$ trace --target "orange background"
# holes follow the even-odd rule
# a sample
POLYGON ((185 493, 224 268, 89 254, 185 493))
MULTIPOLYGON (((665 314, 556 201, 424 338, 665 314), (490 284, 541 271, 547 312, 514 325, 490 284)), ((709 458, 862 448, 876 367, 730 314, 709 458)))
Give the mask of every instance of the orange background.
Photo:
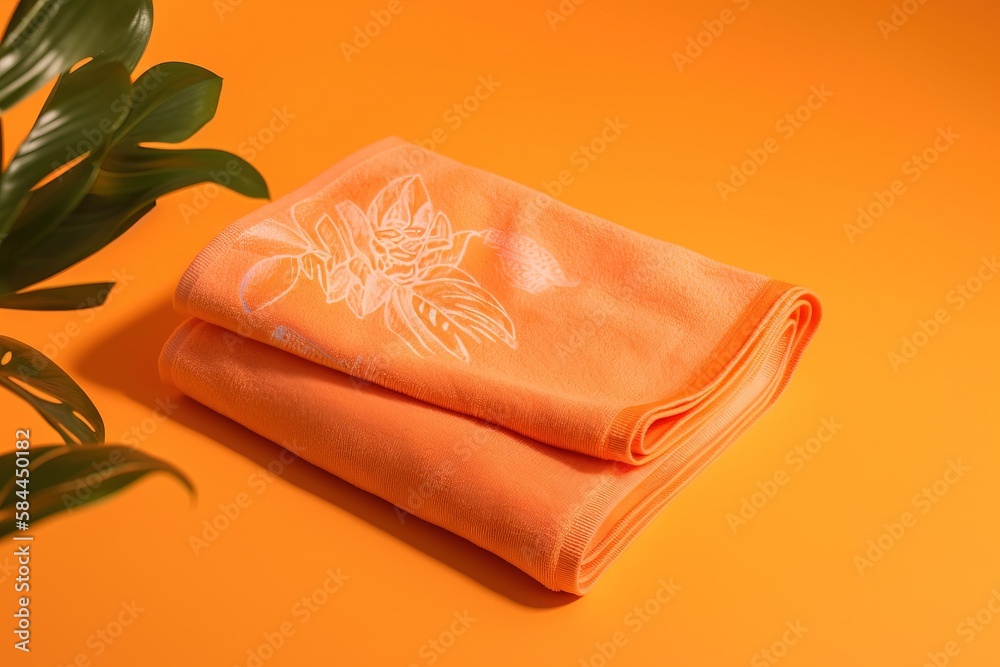
MULTIPOLYGON (((658 517, 584 599, 549 592, 502 560, 413 517, 401 522, 391 506, 301 462, 282 464, 277 447, 159 384, 155 357, 178 318, 170 309, 171 290, 188 262, 220 229, 260 203, 203 187, 168 196, 126 236, 50 283, 127 279, 103 309, 89 313, 2 312, 2 332, 46 350, 81 383, 103 412, 109 435, 175 463, 194 479, 197 505, 168 477, 153 477, 101 504, 40 524, 34 531, 32 656, 15 654, 4 631, 3 664, 239 665, 285 622, 293 631, 264 665, 617 665, 772 665, 760 652, 776 643, 781 665, 922 665, 954 640, 949 664, 977 667, 1000 663, 1000 614, 974 632, 962 620, 984 608, 1000 585, 997 389, 1000 280, 986 281, 971 301, 948 295, 1000 250, 997 6, 982 0, 906 2, 916 12, 884 39, 877 22, 891 19, 893 2, 698 1, 671 3, 588 0, 552 28, 545 12, 558 10, 559 0, 491 2, 412 0, 349 63, 340 46, 388 2, 157 1, 152 42, 138 70, 169 59, 195 62, 225 77, 217 118, 188 144, 240 151, 266 176, 273 195, 285 194, 346 154, 391 133, 413 141, 436 136, 443 154, 538 188, 570 171, 560 199, 647 234, 684 245, 721 261, 814 288, 824 301, 825 319, 792 384, 772 411, 658 517), (724 202, 716 184, 771 137, 778 149, 724 202), (948 319, 910 361, 894 370, 888 357, 940 308, 948 319), (844 229, 898 178, 906 190, 852 243, 844 229), (876 563, 860 572, 854 559, 908 510, 916 518, 876 563), (680 71, 674 57, 726 8, 732 20, 680 71), (197 556, 188 540, 236 500, 250 501, 197 556), (916 182, 906 163, 933 145, 940 127, 959 135, 916 182), (817 434, 825 417, 844 425, 807 463, 787 454, 817 434), (775 123, 808 101, 812 85, 831 93, 791 135, 775 123), (608 117, 628 125, 593 161, 575 152, 598 137, 608 117), (350 579, 307 615, 298 604, 338 569, 350 579), (459 123, 448 113, 491 75, 499 86, 459 123), (931 502, 915 497, 958 460, 970 469, 931 502), (734 533, 727 518, 745 497, 764 506, 734 533), (96 632, 116 632, 123 604, 143 609, 109 645, 96 632), (789 478, 765 503, 751 496, 780 470, 789 478), (683 587, 666 605, 655 602, 659 581, 683 587), (809 628, 782 651, 787 625, 809 628), (276 113, 285 114, 284 128, 268 134, 276 113), (453 618, 466 612, 475 620, 466 629, 453 618), (261 473, 277 460, 280 478, 261 473)), ((38 417, 6 393, 0 397, 6 451, 17 427, 32 426, 36 446, 52 438, 38 417)), ((5 117, 8 158, 40 107, 41 93, 5 117)), ((9 569, 0 569, 0 605, 8 627, 15 597, 9 569)), ((10 566, 10 541, 0 551, 0 566, 10 566)))

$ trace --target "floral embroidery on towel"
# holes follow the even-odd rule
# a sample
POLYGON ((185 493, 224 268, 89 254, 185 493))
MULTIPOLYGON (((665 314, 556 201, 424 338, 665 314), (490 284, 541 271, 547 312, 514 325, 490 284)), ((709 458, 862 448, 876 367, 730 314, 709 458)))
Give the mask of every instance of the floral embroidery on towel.
POLYGON ((578 284, 578 280, 569 280, 552 254, 530 237, 517 233, 505 233, 495 229, 487 229, 484 235, 484 241, 487 246, 496 251, 501 261, 501 265, 507 278, 514 286, 533 294, 541 293, 552 286, 574 286, 578 284))
POLYGON ((516 350, 514 325, 502 304, 460 266, 471 239, 479 238, 500 256, 505 275, 514 286, 536 294, 552 285, 571 285, 552 255, 530 238, 522 235, 505 235, 495 229, 453 231, 447 215, 434 208, 421 176, 412 174, 393 179, 376 194, 365 211, 349 199, 336 204, 334 216, 323 210, 315 223, 299 217, 300 209, 316 203, 307 199, 291 209, 291 224, 268 218, 241 233, 239 244, 267 256, 252 266, 241 281, 240 296, 247 313, 272 304, 290 292, 300 279, 314 280, 320 284, 328 304, 343 302, 360 320, 380 311, 386 326, 419 356, 444 351, 468 363, 470 356, 466 342, 499 341, 516 350))

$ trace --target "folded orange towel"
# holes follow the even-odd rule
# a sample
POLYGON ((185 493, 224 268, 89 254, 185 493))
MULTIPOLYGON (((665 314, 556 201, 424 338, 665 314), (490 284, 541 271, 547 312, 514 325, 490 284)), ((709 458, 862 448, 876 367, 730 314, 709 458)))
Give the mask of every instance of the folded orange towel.
POLYGON ((229 226, 194 260, 175 293, 178 309, 194 318, 169 341, 160 362, 163 378, 198 400, 271 438, 295 437, 304 458, 409 510, 407 498, 429 486, 435 491, 411 511, 494 551, 550 587, 581 594, 660 507, 770 405, 784 387, 819 320, 819 301, 807 290, 714 262, 688 250, 640 235, 518 185, 395 139, 386 139, 337 164, 302 188, 229 226), (225 329, 264 342, 227 346, 225 329), (471 439, 479 444, 458 457, 452 448, 471 439))

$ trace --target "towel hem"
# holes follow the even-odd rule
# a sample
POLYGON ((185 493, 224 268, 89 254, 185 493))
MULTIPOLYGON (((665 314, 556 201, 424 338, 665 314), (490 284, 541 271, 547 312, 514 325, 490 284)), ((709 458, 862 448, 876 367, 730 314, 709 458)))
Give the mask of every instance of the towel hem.
MULTIPOLYGON (((754 364, 754 348, 765 353, 780 336, 790 318, 796 318, 798 309, 805 307, 811 311, 808 321, 801 323, 804 331, 794 342, 786 367, 781 370, 786 382, 796 365, 802 350, 808 342, 819 321, 821 311, 818 299, 806 289, 779 281, 770 281, 751 302, 740 319, 730 329, 722 348, 735 348, 722 368, 705 382, 697 382, 701 376, 697 375, 673 398, 625 407, 617 413, 610 424, 599 456, 635 465, 639 465, 666 452, 663 443, 677 440, 676 432, 650 436, 649 431, 657 420, 688 411, 693 419, 713 401, 713 392, 725 388, 728 378, 732 382, 740 382, 733 374, 745 375, 744 369, 754 364), (757 323, 737 347, 733 345, 735 334, 745 330, 748 321, 757 323)), ((687 420, 682 416, 676 426, 687 420)))
POLYGON ((180 324, 171 335, 161 351, 158 361, 158 369, 161 381, 177 388, 173 373, 175 363, 181 348, 188 338, 198 327, 203 322, 195 318, 189 318, 180 324))

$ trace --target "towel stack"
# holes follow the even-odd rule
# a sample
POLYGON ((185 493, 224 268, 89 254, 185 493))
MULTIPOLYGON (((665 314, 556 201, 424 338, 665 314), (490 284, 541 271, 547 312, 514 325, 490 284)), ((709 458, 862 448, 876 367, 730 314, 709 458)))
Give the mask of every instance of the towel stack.
POLYGON ((305 186, 227 227, 194 261, 177 286, 175 306, 190 317, 169 339, 160 358, 160 376, 186 394, 277 443, 294 443, 297 454, 337 476, 503 557, 551 589, 583 594, 657 512, 762 414, 783 390, 819 321, 820 303, 809 290, 715 262, 678 246, 643 236, 494 175, 392 138, 374 144, 335 165, 305 186))

